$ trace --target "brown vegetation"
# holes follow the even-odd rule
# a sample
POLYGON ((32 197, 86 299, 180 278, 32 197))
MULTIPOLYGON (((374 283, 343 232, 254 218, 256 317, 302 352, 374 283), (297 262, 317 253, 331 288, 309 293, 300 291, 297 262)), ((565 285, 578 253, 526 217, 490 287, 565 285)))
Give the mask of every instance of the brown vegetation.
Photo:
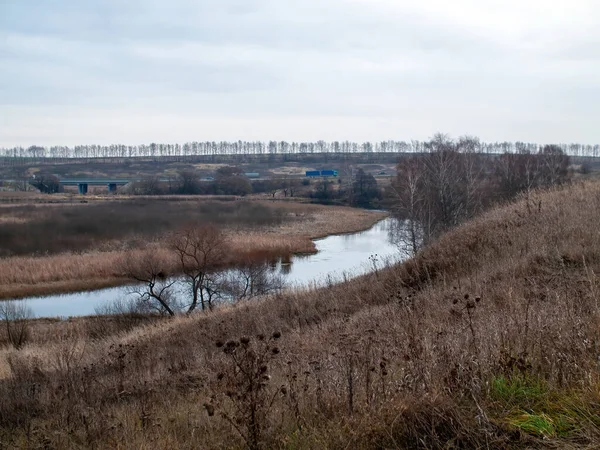
POLYGON ((300 253, 314 253, 313 239, 332 234, 357 231, 367 228, 383 217, 384 213, 340 207, 328 207, 297 202, 240 200, 228 201, 188 199, 181 201, 168 201, 159 198, 121 201, 99 200, 85 204, 66 204, 3 206, 0 217, 20 219, 20 223, 0 221, 0 252, 22 253, 26 249, 40 248, 57 254, 30 256, 14 256, 0 259, 0 299, 86 290, 125 284, 128 278, 121 268, 120 262, 126 252, 136 253, 148 250, 163 255, 165 263, 172 268, 176 263, 167 251, 169 234, 188 225, 214 224, 223 230, 230 251, 228 264, 245 261, 250 257, 263 259, 300 253))
MULTIPOLYGON (((0 225, 0 256, 46 255, 67 252, 81 252, 96 249, 106 250, 120 248, 124 245, 135 246, 142 242, 153 241, 162 237, 165 233, 189 224, 204 224, 209 223, 221 226, 255 228, 280 225, 291 218, 287 210, 262 202, 237 201, 233 198, 217 201, 209 199, 203 201, 143 198, 137 199, 99 200, 81 204, 29 204, 13 206, 7 205, 0 210, 2 217, 16 219, 12 223, 5 219, 0 225)), ((308 209, 298 205, 297 210, 308 209)))
POLYGON ((0 439, 8 445, 59 448, 358 448, 476 448, 595 447, 600 441, 599 374, 600 310, 599 296, 600 244, 597 231, 600 185, 590 183, 539 193, 487 213, 442 236, 407 263, 328 288, 280 295, 255 302, 245 302, 210 313, 159 321, 98 336, 93 323, 103 318, 86 318, 65 322, 42 322, 32 327, 30 343, 20 350, 4 350, 0 365, 0 439))

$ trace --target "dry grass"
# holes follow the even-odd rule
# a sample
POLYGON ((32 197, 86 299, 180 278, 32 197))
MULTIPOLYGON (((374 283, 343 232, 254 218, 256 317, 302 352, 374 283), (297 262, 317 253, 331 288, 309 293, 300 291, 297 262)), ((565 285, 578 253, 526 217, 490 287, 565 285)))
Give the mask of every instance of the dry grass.
MULTIPOLYGON (((331 207, 291 202, 251 202, 260 205, 264 205, 275 210, 282 219, 271 225, 257 226, 234 222, 224 228, 231 248, 231 264, 250 255, 262 255, 262 257, 285 256, 298 253, 310 253, 316 251, 312 239, 332 234, 358 231, 369 227, 386 215, 384 213, 341 207, 331 207)), ((111 241, 96 244, 100 247, 107 247, 106 251, 88 251, 81 253, 64 253, 47 256, 20 256, 0 259, 0 299, 25 297, 29 296, 71 292, 116 286, 127 282, 119 268, 126 248, 132 244, 127 242, 111 241)), ((165 237, 157 237, 153 243, 137 243, 141 251, 148 246, 152 247, 167 260, 172 259, 164 246, 165 237)), ((40 206, 29 215, 42 214, 45 206, 40 206)))
POLYGON ((4 350, 0 367, 0 439, 12 446, 70 448, 244 448, 250 421, 243 413, 254 404, 261 421, 257 448, 313 449, 438 448, 595 448, 600 442, 600 309, 599 298, 600 244, 597 227, 600 204, 600 184, 592 183, 534 195, 493 211, 445 235, 410 262, 324 289, 293 293, 223 308, 213 313, 157 322, 132 328, 115 326, 101 337, 88 318, 64 322, 39 322, 33 327, 31 344, 21 351, 4 350), (267 345, 278 348, 257 379, 264 399, 257 406, 248 399, 246 379, 231 378, 239 364, 254 360, 245 349, 259 352, 263 345, 256 335, 270 336, 277 329, 283 337, 267 345), (223 348, 237 348, 235 362, 223 348))

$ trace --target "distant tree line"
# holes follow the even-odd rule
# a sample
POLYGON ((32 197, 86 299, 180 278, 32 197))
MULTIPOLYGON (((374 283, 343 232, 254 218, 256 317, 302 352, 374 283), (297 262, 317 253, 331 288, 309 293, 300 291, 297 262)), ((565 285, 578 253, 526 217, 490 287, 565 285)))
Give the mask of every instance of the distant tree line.
MULTIPOLYGON (((287 155, 384 153, 416 153, 427 152, 428 142, 415 140, 407 141, 354 142, 348 141, 338 141, 328 142, 321 140, 315 142, 259 141, 247 141, 221 142, 209 141, 178 144, 155 143, 136 145, 78 145, 73 147, 65 146, 42 146, 34 145, 27 147, 0 148, 0 158, 17 160, 26 159, 40 159, 51 158, 55 159, 124 158, 140 157, 151 158, 182 158, 194 156, 243 155, 287 155)), ((475 152, 492 154, 515 153, 537 153, 545 145, 523 142, 482 142, 478 140, 473 142, 475 152)), ((589 145, 572 143, 557 145, 565 154, 578 157, 585 156, 600 157, 600 145, 589 145)), ((1 161, 9 165, 10 161, 1 161)))
POLYGON ((253 193, 266 193, 274 197, 278 194, 285 197, 294 197, 298 190, 303 184, 303 180, 286 176, 278 178, 251 180, 243 173, 243 169, 236 166, 223 166, 216 170, 215 176, 210 178, 202 178, 198 171, 191 169, 183 169, 171 178, 167 178, 156 176, 147 176, 129 186, 129 193, 136 195, 162 195, 169 194, 192 195, 230 195, 243 196, 253 193))
POLYGON ((353 173, 345 177, 334 180, 327 178, 319 179, 313 182, 313 187, 308 193, 308 197, 320 202, 328 204, 348 204, 354 206, 367 208, 379 206, 379 202, 383 197, 383 192, 380 188, 374 176, 365 172, 361 167, 353 173))
POLYGON ((406 222, 403 239, 406 248, 413 254, 423 245, 443 232, 474 216, 494 203, 509 200, 521 193, 527 193, 534 189, 562 184, 569 180, 569 157, 561 147, 556 145, 547 145, 533 152, 524 148, 515 153, 506 152, 491 158, 477 152, 480 145, 477 138, 467 137, 454 140, 443 134, 438 134, 425 144, 425 153, 402 157, 397 166, 397 175, 390 190, 394 212, 406 222))
POLYGON ((243 196, 253 192, 253 188, 250 181, 239 167, 231 166, 219 167, 213 180, 203 180, 198 172, 192 169, 186 169, 179 171, 174 177, 165 179, 155 175, 151 176, 147 176, 138 181, 133 183, 129 189, 130 193, 137 195, 159 195, 170 194, 193 195, 234 195, 243 196))

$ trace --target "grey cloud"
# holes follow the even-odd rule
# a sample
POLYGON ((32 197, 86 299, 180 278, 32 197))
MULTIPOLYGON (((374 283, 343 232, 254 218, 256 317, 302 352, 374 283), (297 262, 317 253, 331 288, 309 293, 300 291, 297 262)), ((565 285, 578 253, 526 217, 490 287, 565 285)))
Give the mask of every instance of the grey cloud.
POLYGON ((155 1, 130 0, 126 2, 113 0, 101 2, 69 2, 68 8, 60 7, 61 2, 38 2, 22 0, 23 4, 14 2, 0 22, 1 29, 7 30, 16 29, 39 35, 51 35, 80 40, 110 42, 129 40, 143 40, 147 42, 190 40, 212 43, 256 45, 275 48, 333 50, 408 48, 417 47, 427 51, 462 49, 474 46, 491 46, 478 37, 433 21, 421 15, 408 11, 392 17, 383 16, 368 5, 338 0, 319 1, 315 0, 284 2, 269 0, 240 1, 236 0, 195 0, 155 1), (27 3, 37 6, 25 7, 27 3))
POLYGON ((332 117, 331 123, 343 123, 342 118, 382 117, 392 134, 392 117, 413 124, 417 116, 433 132, 449 124, 463 132, 478 133, 478 129, 512 132, 515 122, 530 122, 536 117, 536 131, 546 119, 556 123, 569 112, 572 117, 594 117, 598 115, 590 99, 597 97, 600 64, 597 52, 600 32, 579 26, 583 14, 568 11, 549 25, 533 15, 542 5, 527 7, 525 17, 513 17, 517 0, 495 2, 499 15, 487 13, 481 22, 479 15, 485 8, 478 2, 456 1, 451 8, 439 1, 403 2, 388 0, 138 0, 68 1, 0 0, 0 105, 24 105, 34 113, 43 105, 81 107, 83 111, 126 108, 143 112, 152 107, 181 120, 194 114, 243 115, 250 118, 265 116, 310 117, 317 115, 332 117))

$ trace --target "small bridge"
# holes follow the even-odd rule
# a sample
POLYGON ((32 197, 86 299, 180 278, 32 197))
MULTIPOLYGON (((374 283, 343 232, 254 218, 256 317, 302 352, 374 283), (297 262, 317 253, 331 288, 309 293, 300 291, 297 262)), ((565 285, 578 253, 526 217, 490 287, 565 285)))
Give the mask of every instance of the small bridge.
POLYGON ((117 190, 117 186, 122 186, 137 180, 123 179, 112 179, 90 178, 78 178, 76 179, 60 179, 59 184, 63 186, 78 186, 79 194, 86 194, 88 191, 88 186, 100 186, 104 185, 108 187, 108 193, 115 193, 117 190))

